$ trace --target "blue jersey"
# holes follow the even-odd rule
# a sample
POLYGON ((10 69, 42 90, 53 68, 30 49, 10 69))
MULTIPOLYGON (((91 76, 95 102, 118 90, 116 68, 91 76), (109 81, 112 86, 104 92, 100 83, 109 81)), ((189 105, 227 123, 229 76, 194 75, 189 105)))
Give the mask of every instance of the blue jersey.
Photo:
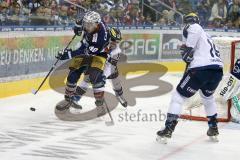
POLYGON ((101 55, 105 57, 107 57, 107 48, 109 41, 110 37, 107 26, 106 26, 103 22, 99 23, 97 28, 95 32, 91 33, 84 32, 83 37, 80 48, 72 52, 73 57, 79 55, 84 54, 97 55, 101 55))

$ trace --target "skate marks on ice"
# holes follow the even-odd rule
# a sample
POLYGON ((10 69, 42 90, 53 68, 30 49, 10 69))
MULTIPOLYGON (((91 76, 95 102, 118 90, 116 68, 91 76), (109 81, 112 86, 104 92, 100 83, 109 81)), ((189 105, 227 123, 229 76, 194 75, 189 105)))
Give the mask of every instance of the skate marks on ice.
POLYGON ((78 159, 89 154, 94 151, 102 149, 122 140, 126 137, 131 136, 131 133, 125 132, 118 130, 108 130, 104 127, 100 127, 96 128, 96 123, 100 123, 102 122, 93 121, 89 123, 80 123, 52 121, 46 121, 23 128, 10 131, 10 130, 0 133, 0 140, 1 144, 0 149, 1 159, 3 160, 12 159, 31 160, 35 158, 46 159, 78 159))

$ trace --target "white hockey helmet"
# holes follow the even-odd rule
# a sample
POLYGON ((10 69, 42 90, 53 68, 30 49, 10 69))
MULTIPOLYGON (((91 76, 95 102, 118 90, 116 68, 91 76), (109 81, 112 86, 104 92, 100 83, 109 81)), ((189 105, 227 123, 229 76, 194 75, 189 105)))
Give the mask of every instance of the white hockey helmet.
POLYGON ((90 33, 94 32, 96 29, 98 25, 101 21, 101 19, 100 14, 94 11, 90 11, 86 13, 83 18, 83 26, 86 31, 90 33))
POLYGON ((84 15, 83 20, 83 22, 86 23, 100 23, 101 22, 101 18, 100 14, 94 11, 89 11, 84 15))

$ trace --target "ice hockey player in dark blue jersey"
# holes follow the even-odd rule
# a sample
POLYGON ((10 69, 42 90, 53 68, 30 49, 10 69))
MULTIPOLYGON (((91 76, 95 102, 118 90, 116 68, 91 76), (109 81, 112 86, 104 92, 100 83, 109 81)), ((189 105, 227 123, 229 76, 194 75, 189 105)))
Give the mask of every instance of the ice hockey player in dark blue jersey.
MULTIPOLYGON (((109 35, 107 26, 101 21, 101 17, 98 13, 93 11, 89 11, 84 15, 83 19, 77 20, 74 29, 75 34, 80 35, 82 34, 83 37, 81 41, 81 46, 77 50, 67 49, 58 54, 57 58, 60 58, 61 60, 72 59, 69 67, 70 71, 67 78, 67 82, 65 92, 65 100, 70 108, 71 105, 78 105, 74 103, 74 95, 77 85, 77 83, 80 78, 81 74, 87 71, 89 76, 90 82, 92 84, 94 92, 94 96, 96 100, 95 104, 97 105, 98 112, 103 112, 98 114, 105 114, 103 111, 104 99, 104 92, 105 78, 102 73, 104 68, 107 56, 108 50, 107 52, 110 35, 109 35)), ((64 106, 58 105, 57 106, 59 109, 64 106)))
MULTIPOLYGON (((122 49, 121 51, 120 45, 119 45, 122 39, 121 31, 118 28, 112 27, 108 29, 110 30, 109 31, 110 38, 109 45, 108 44, 109 51, 107 61, 104 68, 104 72, 103 73, 106 78, 107 79, 111 81, 113 89, 115 93, 116 97, 123 107, 127 107, 127 101, 124 97, 123 93, 123 89, 120 78, 119 77, 119 73, 117 65, 121 55, 122 49)), ((79 101, 85 93, 88 89, 89 85, 89 77, 88 75, 84 75, 84 79, 83 80, 77 88, 76 91, 75 96, 76 104, 78 99, 79 101)), ((79 106, 77 106, 78 108, 76 109, 79 109, 79 106)), ((79 33, 78 31, 77 34, 79 33)))

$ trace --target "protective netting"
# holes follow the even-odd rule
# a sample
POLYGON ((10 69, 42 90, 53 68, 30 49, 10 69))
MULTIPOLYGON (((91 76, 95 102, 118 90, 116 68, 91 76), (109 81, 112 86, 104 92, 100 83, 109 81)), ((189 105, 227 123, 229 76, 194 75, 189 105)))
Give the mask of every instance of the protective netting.
MULTIPOLYGON (((235 60, 240 57, 240 42, 237 42, 238 39, 234 38, 226 37, 217 37, 219 38, 214 38, 214 40, 215 44, 220 52, 220 56, 222 59, 224 63, 224 77, 228 76, 231 66, 231 64, 234 64, 235 60), (232 47, 232 42, 234 42, 235 46, 236 47, 232 47)), ((203 104, 202 105, 201 98, 199 92, 185 102, 184 106, 183 117, 187 119, 198 120, 206 120, 206 115, 203 104)), ((230 119, 229 111, 231 106, 231 102, 227 102, 223 101, 219 94, 222 84, 224 84, 224 78, 223 78, 214 94, 217 104, 217 108, 219 121, 229 121, 230 119)))

